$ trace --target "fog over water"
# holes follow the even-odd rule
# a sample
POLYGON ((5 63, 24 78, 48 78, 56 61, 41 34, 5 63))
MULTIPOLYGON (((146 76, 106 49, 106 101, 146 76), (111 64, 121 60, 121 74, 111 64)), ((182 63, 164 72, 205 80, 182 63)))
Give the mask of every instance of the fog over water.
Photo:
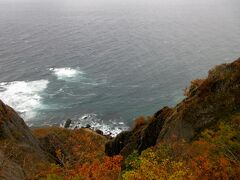
POLYGON ((60 123, 69 118, 75 120, 80 126, 89 124, 106 132, 111 131, 117 133, 128 128, 134 118, 141 115, 151 115, 165 105, 173 106, 183 98, 183 91, 192 79, 206 76, 209 69, 218 64, 231 61, 240 56, 240 0, 235 0, 0 0, 0 99, 15 108, 22 116, 28 124, 37 126, 47 124, 60 123))

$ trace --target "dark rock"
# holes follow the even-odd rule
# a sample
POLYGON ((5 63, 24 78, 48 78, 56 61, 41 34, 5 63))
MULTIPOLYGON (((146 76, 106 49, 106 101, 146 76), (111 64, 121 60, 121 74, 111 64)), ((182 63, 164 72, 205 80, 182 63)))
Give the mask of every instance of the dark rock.
POLYGON ((105 151, 107 155, 111 156, 115 155, 120 154, 126 157, 130 154, 135 150, 136 150, 140 153, 147 148, 155 145, 159 134, 162 127, 165 121, 166 116, 168 116, 172 111, 172 109, 165 107, 156 114, 156 119, 153 121, 147 123, 147 124, 140 127, 136 128, 131 131, 128 131, 120 133, 116 138, 111 141, 108 142, 105 147, 105 151))
POLYGON ((128 142, 128 141, 132 134, 132 132, 128 131, 124 132, 123 132, 118 135, 114 140, 110 141, 107 143, 106 143, 105 147, 105 151, 107 155, 111 156, 119 154, 124 147, 128 142))
POLYGON ((87 128, 91 128, 91 125, 88 124, 84 127, 87 128))
POLYGON ((172 113, 172 109, 168 107, 164 107, 164 108, 160 110, 160 111, 156 113, 154 117, 156 118, 153 122, 149 123, 143 131, 142 136, 141 134, 141 139, 140 143, 137 148, 138 151, 141 152, 149 147, 154 146, 161 130, 165 122, 165 119, 172 113))
POLYGON ((101 135, 103 135, 103 131, 102 131, 98 129, 96 129, 95 132, 101 135))
POLYGON ((67 120, 64 125, 64 128, 69 128, 71 124, 72 120, 71 119, 67 119, 67 120))
POLYGON ((82 119, 86 120, 88 118, 87 114, 86 116, 82 117, 82 119))

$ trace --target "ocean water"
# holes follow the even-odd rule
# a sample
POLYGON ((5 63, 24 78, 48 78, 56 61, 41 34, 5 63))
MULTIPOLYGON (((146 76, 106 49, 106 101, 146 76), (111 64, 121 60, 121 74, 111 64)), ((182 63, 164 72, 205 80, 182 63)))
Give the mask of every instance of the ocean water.
POLYGON ((107 133, 111 132, 115 134, 130 127, 134 118, 141 115, 149 116, 164 106, 173 106, 183 99, 183 91, 192 79, 199 78, 206 76, 209 69, 218 64, 229 62, 240 56, 240 0, 234 0, 0 0, 0 98, 6 103, 15 108, 29 125, 37 126, 58 124, 70 118, 79 126, 90 125, 107 133))

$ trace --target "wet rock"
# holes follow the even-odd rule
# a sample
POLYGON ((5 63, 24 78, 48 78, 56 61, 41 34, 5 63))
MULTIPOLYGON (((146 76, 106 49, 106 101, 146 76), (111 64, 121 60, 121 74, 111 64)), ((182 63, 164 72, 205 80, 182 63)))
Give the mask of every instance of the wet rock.
POLYGON ((91 125, 88 124, 84 127, 87 128, 91 128, 91 125))
POLYGON ((96 129, 95 132, 101 135, 103 135, 103 131, 102 131, 98 129, 96 129))
POLYGON ((71 119, 67 119, 67 120, 64 125, 64 128, 69 128, 71 124, 72 120, 71 119))
POLYGON ((81 118, 84 120, 85 120, 89 117, 86 115, 81 118))

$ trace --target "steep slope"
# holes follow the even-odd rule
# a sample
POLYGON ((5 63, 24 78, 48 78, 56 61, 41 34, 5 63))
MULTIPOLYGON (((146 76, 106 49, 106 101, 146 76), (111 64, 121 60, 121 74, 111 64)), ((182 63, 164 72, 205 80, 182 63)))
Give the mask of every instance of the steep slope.
POLYGON ((124 180, 135 179, 144 179, 148 180, 155 179, 190 179, 194 180, 205 179, 239 179, 240 175, 240 113, 235 113, 231 116, 225 117, 214 124, 214 128, 207 128, 194 140, 190 142, 182 141, 177 141, 159 142, 156 146, 148 148, 139 154, 135 152, 128 156, 125 161, 125 168, 123 171, 122 176, 124 180))
POLYGON ((6 105, 0 100, 0 146, 1 144, 0 152, 1 172, 0 177, 3 179, 23 179, 27 177, 33 177, 36 173, 38 169, 41 165, 48 164, 48 159, 44 152, 41 148, 37 139, 32 136, 30 129, 26 125, 23 120, 13 109, 6 105))
POLYGON ((209 71, 209 76, 205 79, 193 81, 190 87, 186 91, 186 98, 174 108, 170 108, 166 107, 157 112, 154 116, 155 120, 148 122, 141 126, 133 129, 132 131, 124 132, 120 134, 113 140, 107 143, 105 148, 106 154, 111 155, 121 154, 125 156, 129 155, 134 150, 138 150, 139 152, 162 141, 171 141, 174 139, 184 139, 185 141, 189 141, 198 136, 199 133, 207 127, 213 126, 216 122, 225 117, 229 116, 235 112, 240 112, 240 58, 232 63, 220 65, 209 71))
POLYGON ((10 107, 6 105, 1 101, 0 102, 0 136, 1 140, 4 139, 6 139, 18 142, 19 143, 23 143, 27 144, 37 150, 41 150, 40 149, 38 142, 33 136, 30 130, 24 122, 22 118, 10 107))
POLYGON ((74 130, 56 127, 52 127, 38 128, 30 130, 19 115, 10 107, 6 105, 0 100, 0 179, 12 180, 35 179, 46 179, 50 170, 54 170, 57 168, 70 169, 75 167, 75 165, 80 165, 103 159, 105 155, 104 150, 105 142, 106 144, 108 138, 94 131, 87 128, 83 128, 74 130))
POLYGON ((186 140, 190 140, 195 137, 196 134, 203 129, 212 125, 224 117, 232 114, 235 112, 240 111, 240 58, 234 62, 230 64, 226 64, 220 65, 209 71, 209 74, 207 78, 203 80, 198 80, 198 83, 194 83, 194 80, 188 91, 188 96, 185 100, 175 107, 173 112, 170 117, 166 119, 157 141, 166 140, 174 136, 178 138, 183 138, 186 140))

